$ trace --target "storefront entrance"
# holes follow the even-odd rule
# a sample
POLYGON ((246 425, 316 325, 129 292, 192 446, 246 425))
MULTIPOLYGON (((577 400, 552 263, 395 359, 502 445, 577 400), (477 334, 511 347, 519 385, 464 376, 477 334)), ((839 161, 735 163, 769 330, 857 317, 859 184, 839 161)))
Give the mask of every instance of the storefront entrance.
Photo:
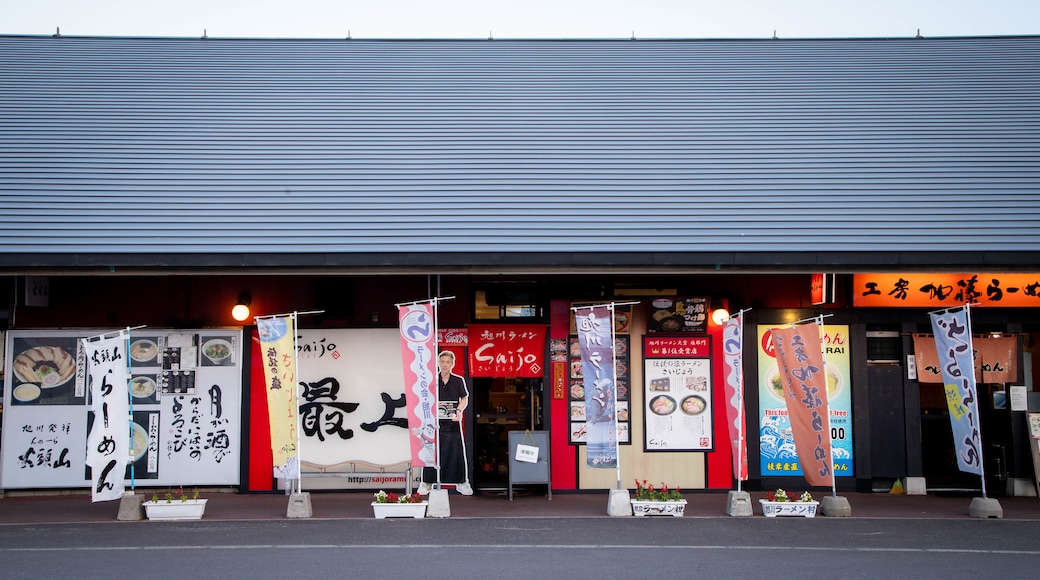
POLYGON ((542 380, 530 378, 477 378, 473 380, 474 413, 475 421, 473 463, 473 484, 475 489, 484 492, 505 492, 508 487, 509 476, 508 469, 508 432, 516 430, 542 430, 542 380))

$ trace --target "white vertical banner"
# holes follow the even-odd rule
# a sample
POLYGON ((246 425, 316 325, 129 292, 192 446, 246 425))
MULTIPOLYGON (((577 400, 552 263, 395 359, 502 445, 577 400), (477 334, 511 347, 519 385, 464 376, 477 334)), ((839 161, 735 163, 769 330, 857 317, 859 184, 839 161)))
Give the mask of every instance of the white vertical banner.
MULTIPOLYGON (((982 448, 973 357, 973 349, 968 306, 930 313, 937 353, 939 359, 954 440, 957 461, 960 471, 982 475, 982 448)), ((983 480, 983 491, 985 495, 985 485, 983 480)))
POLYGON ((727 405, 726 409, 727 431, 731 445, 734 478, 740 482, 748 479, 748 471, 746 437, 746 422, 744 398, 744 379, 742 359, 743 335, 742 313, 729 318, 723 326, 723 357, 725 381, 724 388, 727 405))
POLYGON ((116 337, 94 340, 82 339, 81 344, 86 355, 92 422, 87 440, 86 463, 91 469, 93 502, 120 499, 125 490, 124 477, 125 467, 130 457, 130 431, 127 344, 127 335, 124 330, 116 337))

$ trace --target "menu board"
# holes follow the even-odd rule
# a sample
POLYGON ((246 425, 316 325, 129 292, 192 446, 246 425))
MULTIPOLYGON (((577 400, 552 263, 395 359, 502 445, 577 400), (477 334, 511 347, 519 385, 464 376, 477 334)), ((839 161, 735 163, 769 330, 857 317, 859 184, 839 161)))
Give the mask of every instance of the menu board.
MULTIPOLYGON (((131 407, 131 460, 127 464, 126 477, 150 485, 234 485, 239 482, 241 443, 241 334, 240 330, 161 331, 144 329, 131 331, 127 347, 130 376, 126 389, 131 407)), ((5 382, 15 386, 3 395, 5 408, 0 456, 3 470, 0 485, 5 488, 90 488, 90 472, 85 463, 87 434, 93 418, 89 412, 85 354, 79 349, 79 339, 100 335, 105 331, 36 331, 8 331, 6 339, 5 382)))
POLYGON ((708 310, 710 301, 708 297, 680 297, 678 298, 655 298, 651 303, 649 326, 649 332, 691 332, 702 333, 706 332, 708 310))
POLYGON ((643 337, 644 379, 644 451, 707 451, 714 449, 712 397, 711 336, 651 335, 643 337))

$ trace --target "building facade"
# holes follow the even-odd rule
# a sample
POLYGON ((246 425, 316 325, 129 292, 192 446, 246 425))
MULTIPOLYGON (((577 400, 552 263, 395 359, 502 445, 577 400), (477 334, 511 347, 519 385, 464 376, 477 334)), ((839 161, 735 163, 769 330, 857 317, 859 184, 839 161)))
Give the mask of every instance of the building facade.
MULTIPOLYGON (((733 484, 721 421, 720 341, 712 340, 712 447, 671 452, 651 449, 644 340, 676 332, 656 326, 654 300, 703 299, 706 316, 721 306, 745 313, 748 345, 769 327, 818 316, 845 333, 850 476, 837 479, 842 489, 881 489, 906 476, 930 489, 974 489, 980 483, 951 469, 942 386, 919 380, 914 335, 929 335, 928 311, 973 302, 973 330, 982 338, 1014 337, 1016 374, 979 387, 989 489, 1023 492, 1033 479, 1025 411, 999 404, 1018 385, 1033 393, 1032 353, 1038 328, 1036 279, 1040 279, 1040 40, 1036 37, 899 39, 581 41, 467 41, 107 38, 0 36, 0 221, 0 275, 8 281, 4 478, 18 468, 8 438, 15 401, 14 338, 19 332, 145 326, 166 331, 244 327, 229 310, 246 293, 254 314, 321 310, 301 323, 313 329, 394 329, 397 303, 453 295, 439 310, 442 328, 527 324, 544 325, 549 342, 569 337, 571 305, 629 301, 630 442, 620 452, 623 478, 665 479, 685 488, 727 489, 733 484), (813 274, 824 274, 833 295, 813 299, 813 274)), ((473 480, 492 489, 501 484, 501 448, 475 445, 502 435, 499 426, 523 414, 522 426, 551 432, 554 489, 613 488, 616 474, 584 466, 584 450, 572 437, 572 400, 557 392, 550 345, 540 380, 470 377, 478 401, 466 431, 473 480)), ((744 351, 752 486, 792 481, 781 466, 763 460, 769 376, 757 350, 744 351)), ((250 413, 242 403, 242 473, 256 461, 250 413)), ((249 320, 241 339, 241 400, 249 400, 249 320)), ((691 335, 718 338, 718 328, 706 319, 691 335)))

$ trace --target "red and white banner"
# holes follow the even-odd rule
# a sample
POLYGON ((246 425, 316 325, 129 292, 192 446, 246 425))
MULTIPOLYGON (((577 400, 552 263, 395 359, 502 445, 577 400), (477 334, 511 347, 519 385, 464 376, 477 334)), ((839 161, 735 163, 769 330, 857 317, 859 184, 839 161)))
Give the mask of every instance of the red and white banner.
MULTIPOLYGON (((81 344, 86 356, 89 377, 91 409, 93 419, 87 441, 86 464, 91 467, 92 487, 92 502, 120 499, 125 491, 124 475, 131 449, 127 355, 127 336, 121 332, 119 336, 97 340, 82 339, 81 344)), ((143 438, 141 444, 146 446, 148 438, 143 438)))
POLYGON ((437 463, 437 438, 438 428, 436 416, 437 405, 436 374, 437 353, 436 348, 436 326, 432 302, 399 306, 399 323, 404 371, 405 389, 412 467, 435 467, 437 463))
POLYGON ((731 316, 723 326, 722 333, 724 373, 724 391, 727 404, 726 408, 727 426, 733 460, 733 471, 735 479, 743 481, 748 479, 748 472, 746 414, 744 402, 744 378, 742 360, 743 332, 741 315, 731 316))
POLYGON ((470 325, 468 336, 470 377, 542 378, 545 373, 545 361, 546 327, 542 325, 470 325))
POLYGON ((815 322, 791 328, 775 328, 771 330, 786 405, 801 469, 808 483, 815 486, 830 486, 833 482, 833 465, 832 461, 827 388, 827 375, 825 371, 819 325, 815 322))

